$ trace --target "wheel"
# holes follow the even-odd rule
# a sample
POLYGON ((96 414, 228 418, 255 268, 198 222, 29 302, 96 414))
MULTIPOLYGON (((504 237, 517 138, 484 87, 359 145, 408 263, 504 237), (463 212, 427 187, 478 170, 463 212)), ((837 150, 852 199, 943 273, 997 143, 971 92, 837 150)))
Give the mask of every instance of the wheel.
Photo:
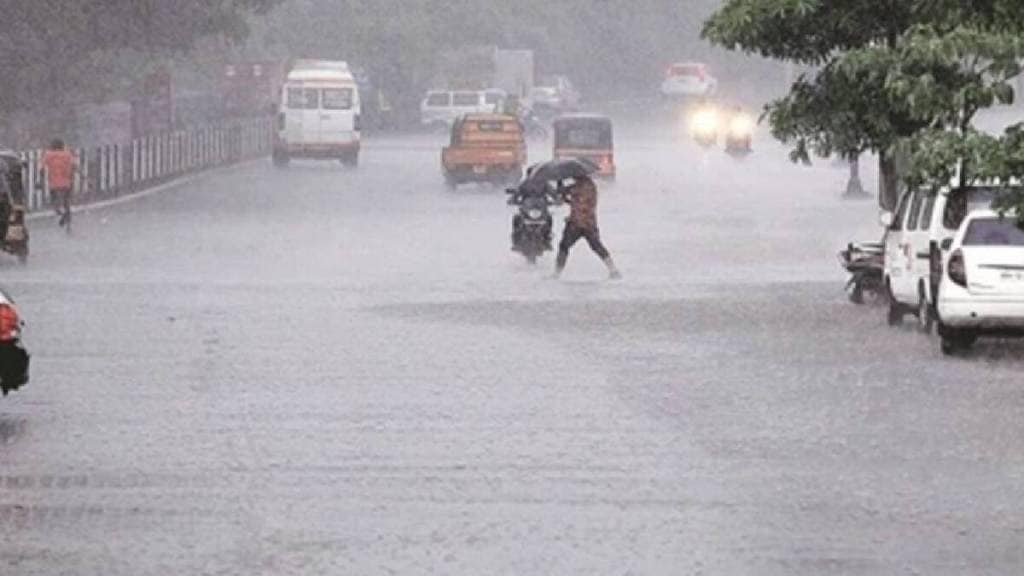
POLYGON ((943 354, 950 356, 969 351, 977 341, 978 337, 975 333, 945 329, 941 339, 941 350, 943 354))
POLYGON ((537 264, 538 256, 537 254, 533 253, 524 254, 525 257, 528 263, 528 264, 532 266, 537 264))
POLYGON ((904 315, 904 311, 901 305, 890 294, 889 299, 889 306, 887 316, 887 322, 889 326, 895 327, 902 324, 904 315))
POLYGON ((931 307, 925 295, 922 287, 919 291, 919 301, 916 314, 918 331, 929 336, 933 331, 934 318, 931 307))
POLYGON ((459 183, 453 175, 446 173, 445 176, 445 182, 446 188, 450 191, 455 191, 459 183))
POLYGON ((354 168, 358 167, 359 159, 359 152, 345 154, 340 160, 343 165, 349 168, 354 168))
POLYGON ((864 304, 864 290, 861 282, 857 282, 853 284, 853 288, 850 292, 849 297, 850 302, 857 305, 861 305, 864 304))
POLYGON ((28 260, 29 253, 29 249, 27 243, 15 253, 18 261, 20 265, 26 265, 28 260))
POLYGON ((290 157, 287 153, 283 152, 277 152, 275 151, 272 155, 272 159, 274 166, 279 168, 283 168, 288 166, 290 162, 290 157))

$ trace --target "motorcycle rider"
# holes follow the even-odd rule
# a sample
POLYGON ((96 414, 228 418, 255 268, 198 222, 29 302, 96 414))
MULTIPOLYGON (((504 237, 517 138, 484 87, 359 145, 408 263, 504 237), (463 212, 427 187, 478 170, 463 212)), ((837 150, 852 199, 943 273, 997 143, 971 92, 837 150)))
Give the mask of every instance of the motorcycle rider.
POLYGON ((555 277, 558 278, 564 270, 570 249, 581 238, 585 239, 591 248, 602 260, 608 269, 610 279, 620 279, 621 275, 607 249, 601 241, 596 212, 598 197, 597 186, 590 177, 584 176, 577 179, 563 194, 570 205, 570 215, 566 222, 556 261, 555 277))

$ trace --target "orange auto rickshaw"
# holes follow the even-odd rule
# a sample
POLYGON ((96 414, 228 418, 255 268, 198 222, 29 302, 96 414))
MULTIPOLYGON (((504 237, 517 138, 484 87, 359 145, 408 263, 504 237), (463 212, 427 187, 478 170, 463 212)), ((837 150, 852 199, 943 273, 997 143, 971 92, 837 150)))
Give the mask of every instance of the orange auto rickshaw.
POLYGON ((616 167, 614 155, 614 143, 612 122, 609 118, 598 115, 579 115, 560 116, 553 122, 554 136, 554 146, 553 155, 555 160, 563 160, 577 158, 588 160, 598 167, 596 176, 612 180, 616 177, 616 167))

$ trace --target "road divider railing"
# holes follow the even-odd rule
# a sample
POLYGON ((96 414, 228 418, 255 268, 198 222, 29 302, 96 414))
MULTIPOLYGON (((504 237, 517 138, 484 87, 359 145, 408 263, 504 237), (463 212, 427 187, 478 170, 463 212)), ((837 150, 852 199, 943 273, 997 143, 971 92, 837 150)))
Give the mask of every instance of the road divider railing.
MULTIPOLYGON (((139 193, 186 176, 252 159, 270 155, 274 135, 272 118, 253 118, 224 121, 220 123, 161 133, 139 138, 127 143, 73 149, 79 167, 74 180, 73 197, 75 204, 87 204, 114 199, 124 195, 139 193)), ((30 212, 44 210, 50 206, 50 192, 40 173, 43 151, 36 150, 19 153, 26 163, 25 180, 28 208, 30 212)))

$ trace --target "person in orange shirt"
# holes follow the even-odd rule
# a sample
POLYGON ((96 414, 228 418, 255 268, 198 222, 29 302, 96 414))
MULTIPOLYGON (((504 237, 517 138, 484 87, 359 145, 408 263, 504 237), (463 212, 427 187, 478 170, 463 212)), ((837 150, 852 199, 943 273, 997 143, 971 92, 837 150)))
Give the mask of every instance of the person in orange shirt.
POLYGON ((44 152, 42 159, 42 169, 53 200, 56 212, 60 216, 59 225, 67 228, 70 232, 71 218, 71 200, 74 175, 77 169, 75 157, 66 147, 63 141, 55 138, 51 143, 50 148, 44 152))

